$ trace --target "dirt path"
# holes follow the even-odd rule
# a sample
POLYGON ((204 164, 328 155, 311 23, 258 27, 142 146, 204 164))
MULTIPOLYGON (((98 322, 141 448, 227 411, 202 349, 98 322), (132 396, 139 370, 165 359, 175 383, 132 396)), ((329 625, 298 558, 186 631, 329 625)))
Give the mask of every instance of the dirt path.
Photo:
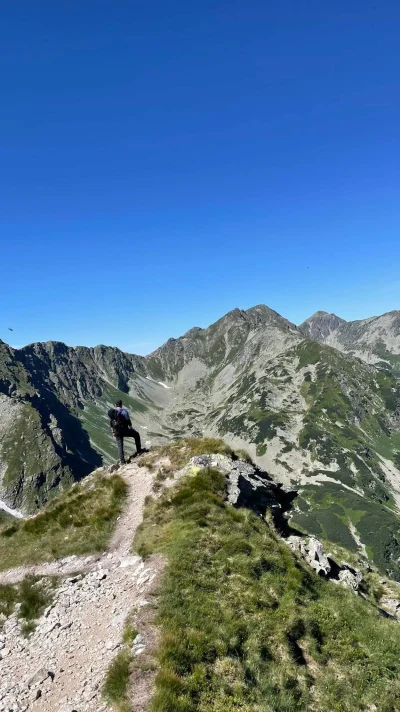
POLYGON ((0 584, 13 583, 19 583, 28 573, 40 576, 48 576, 57 575, 66 576, 77 571, 88 572, 95 567, 103 564, 108 561, 107 555, 111 552, 120 558, 128 556, 134 534, 138 525, 142 519, 144 499, 151 493, 153 476, 147 468, 132 463, 121 468, 118 472, 129 485, 126 506, 124 512, 119 519, 108 550, 104 553, 90 556, 71 556, 51 562, 29 566, 22 566, 0 572, 0 584))
MULTIPOLYGON (((33 634, 27 639, 22 637, 19 622, 15 614, 6 620, 0 635, 0 712, 26 712, 102 712, 113 709, 105 704, 101 694, 101 689, 107 669, 120 648, 125 619, 134 607, 140 612, 147 604, 146 598, 151 592, 156 576, 162 568, 162 561, 156 557, 145 564, 140 558, 129 554, 134 533, 142 519, 144 500, 151 492, 153 477, 147 469, 131 463, 119 471, 129 486, 126 508, 119 520, 108 551, 100 555, 88 557, 73 557, 37 566, 17 568, 0 574, 0 583, 15 583, 29 573, 41 576, 58 575, 65 579, 57 590, 51 609, 46 611, 33 634)), ((138 699, 133 699, 135 710, 142 710, 147 700, 138 689, 138 699)))

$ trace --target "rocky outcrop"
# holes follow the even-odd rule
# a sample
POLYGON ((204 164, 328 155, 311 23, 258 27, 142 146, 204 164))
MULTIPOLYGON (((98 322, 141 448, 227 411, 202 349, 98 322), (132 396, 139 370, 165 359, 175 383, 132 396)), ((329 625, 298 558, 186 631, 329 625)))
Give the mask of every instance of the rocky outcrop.
POLYGON ((216 468, 227 474, 227 501, 237 507, 245 507, 264 517, 267 508, 270 511, 276 527, 282 533, 288 533, 289 527, 285 515, 291 508, 291 503, 296 496, 297 492, 273 480, 267 473, 251 463, 220 454, 194 456, 184 470, 189 471, 207 467, 216 468))
POLYGON ((363 580, 362 572, 346 564, 340 566, 327 556, 323 544, 314 537, 304 537, 293 534, 286 517, 291 508, 291 504, 297 493, 273 481, 268 475, 259 468, 251 463, 240 460, 235 460, 228 456, 220 454, 211 454, 192 457, 183 473, 195 472, 204 467, 216 468, 225 473, 227 477, 227 502, 236 507, 245 507, 252 510, 258 515, 264 517, 267 510, 271 513, 273 521, 278 532, 289 547, 306 561, 308 565, 321 575, 335 583, 341 584, 357 593, 363 580))
POLYGON ((324 547, 321 542, 313 537, 307 538, 292 535, 287 538, 286 542, 291 549, 298 554, 319 574, 335 583, 341 584, 348 588, 355 593, 359 591, 363 578, 361 571, 346 564, 339 566, 331 559, 326 555, 324 547))
POLYGON ((387 611, 392 615, 398 620, 400 621, 400 601, 399 599, 387 594, 385 594, 381 597, 379 602, 383 609, 387 611))
POLYGON ((312 537, 307 541, 301 537, 295 536, 290 536, 287 540, 287 544, 293 551, 298 552, 317 573, 326 576, 328 576, 331 570, 331 566, 325 553, 323 545, 316 539, 312 537))

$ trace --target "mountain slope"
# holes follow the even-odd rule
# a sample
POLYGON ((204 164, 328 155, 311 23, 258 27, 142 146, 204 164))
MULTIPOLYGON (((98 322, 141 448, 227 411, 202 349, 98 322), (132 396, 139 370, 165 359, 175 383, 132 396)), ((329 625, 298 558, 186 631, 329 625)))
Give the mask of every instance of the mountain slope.
POLYGON ((357 321, 343 323, 325 338, 325 343, 369 362, 392 368, 396 374, 400 375, 400 311, 393 311, 380 316, 357 321))
MULTIPOLYGON (((144 557, 156 551, 168 559, 166 573, 160 585, 156 619, 161 626, 161 639, 157 654, 158 670, 155 696, 149 708, 155 712, 178 710, 213 712, 240 711, 302 712, 306 710, 354 712, 399 710, 398 649, 400 633, 396 621, 383 620, 376 607, 307 570, 291 553, 268 524, 276 503, 261 504, 258 516, 248 509, 244 501, 234 507, 224 505, 229 487, 225 472, 192 466, 187 479, 183 479, 155 500, 147 501, 143 524, 137 532, 135 544, 144 557)), ((238 489, 245 489, 246 479, 242 476, 238 489)))
POLYGON ((0 450, 0 498, 16 509, 32 511, 56 494, 58 489, 67 486, 86 475, 105 461, 109 463, 115 455, 106 412, 119 398, 123 398, 139 423, 158 421, 157 415, 164 398, 164 388, 145 379, 141 357, 125 354, 117 349, 101 346, 92 349, 80 347, 74 349, 58 342, 29 345, 22 350, 14 350, 0 343, 0 432, 2 436, 0 450))
POLYGON ((175 394, 164 415, 165 421, 180 434, 199 433, 221 436, 234 447, 244 448, 278 480, 295 485, 300 490, 294 520, 298 526, 350 549, 364 551, 385 571, 398 578, 400 574, 399 562, 400 450, 400 385, 390 372, 382 372, 337 350, 304 338, 297 329, 261 307, 254 312, 232 312, 208 329, 192 331, 180 339, 168 343, 150 357, 175 394))
MULTIPOLYGON (((390 369, 371 365, 318 341, 305 338, 300 329, 263 304, 246 311, 235 309, 206 329, 194 328, 178 339, 172 339, 147 357, 134 356, 109 347, 71 348, 59 343, 34 344, 18 351, 0 344, 0 427, 3 436, 0 451, 1 498, 9 505, 30 512, 102 462, 110 462, 116 455, 107 420, 107 409, 123 397, 144 440, 148 437, 152 443, 189 435, 219 435, 235 448, 244 448, 276 479, 298 488, 299 495, 293 516, 297 526, 350 549, 366 552, 384 571, 399 578, 400 436, 400 385, 390 369)), ((341 323, 327 340, 350 325, 341 323)), ((397 320, 390 320, 394 330, 397 320)))

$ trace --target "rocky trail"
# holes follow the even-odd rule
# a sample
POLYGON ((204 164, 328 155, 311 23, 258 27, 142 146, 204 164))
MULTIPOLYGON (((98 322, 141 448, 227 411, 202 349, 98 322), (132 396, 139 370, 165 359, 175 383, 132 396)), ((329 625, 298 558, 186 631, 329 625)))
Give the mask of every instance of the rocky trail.
MULTIPOLYGON (((144 500, 151 491, 153 477, 147 468, 131 463, 118 470, 129 486, 125 511, 120 517, 108 551, 100 555, 69 558, 36 566, 21 567, 0 573, 0 583, 16 583, 29 574, 40 576, 59 576, 61 581, 52 603, 38 622, 35 632, 28 639, 22 636, 20 621, 15 613, 6 620, 0 634, 0 712, 107 712, 114 709, 104 702, 101 692, 107 669, 121 647, 125 620, 133 609, 142 610, 148 605, 146 599, 162 566, 161 560, 156 558, 144 563, 139 556, 133 556, 129 553, 134 534, 142 519, 144 500)), ((140 689, 139 699, 132 700, 136 712, 144 709, 148 690, 140 689)), ((135 656, 146 650, 146 636, 142 637, 131 650, 135 656)))

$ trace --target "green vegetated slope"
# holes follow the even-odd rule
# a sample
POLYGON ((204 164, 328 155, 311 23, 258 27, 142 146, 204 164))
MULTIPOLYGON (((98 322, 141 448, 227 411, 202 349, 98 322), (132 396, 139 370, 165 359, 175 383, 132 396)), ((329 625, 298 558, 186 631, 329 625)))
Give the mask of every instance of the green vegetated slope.
POLYGON ((49 505, 32 518, 0 521, 0 570, 26 564, 39 563, 75 554, 77 555, 104 551, 114 530, 117 518, 121 513, 127 493, 127 485, 119 475, 106 476, 100 472, 71 487, 68 491, 54 499, 49 505))
POLYGON ((15 351, 6 344, 0 340, 0 393, 5 393, 9 394, 18 388, 21 393, 33 395, 34 389, 29 377, 29 374, 24 365, 15 358, 15 351))
POLYGON ((400 663, 399 658, 400 628, 396 622, 382 619, 373 605, 322 579, 298 562, 292 553, 277 537, 264 520, 245 509, 238 510, 225 505, 225 477, 216 470, 203 470, 167 491, 157 500, 148 500, 142 525, 134 543, 135 550, 145 556, 153 552, 164 553, 168 563, 159 591, 157 619, 161 627, 161 638, 157 655, 159 664, 155 695, 150 706, 151 712, 290 712, 310 710, 321 712, 363 712, 376 707, 381 712, 394 712, 400 709, 400 663))
POLYGON ((358 548, 356 537, 360 539, 370 557, 383 572, 400 578, 399 551, 400 542, 398 509, 400 481, 400 384, 391 372, 377 370, 334 349, 306 339, 270 360, 260 371, 257 363, 250 365, 246 373, 233 382, 221 407, 213 411, 208 418, 209 426, 228 439, 237 437, 255 445, 256 454, 265 460, 271 474, 286 475, 301 493, 293 520, 296 526, 353 550, 358 548), (388 476, 387 465, 391 469, 392 477, 388 476), (268 454, 274 452, 273 460, 268 454))
MULTIPOLYGON (((171 339, 148 358, 133 356, 105 346, 73 349, 59 343, 35 344, 16 352, 1 343, 0 378, 0 471, 3 484, 0 496, 10 505, 31 512, 103 463, 116 459, 116 448, 109 429, 107 410, 120 398, 124 400, 142 437, 153 442, 196 434, 220 435, 233 447, 245 447, 275 479, 293 484, 301 492, 293 521, 297 526, 354 550, 358 539, 383 572, 398 577, 398 503, 400 499, 400 385, 390 370, 372 367, 337 350, 305 338, 297 327, 263 305, 246 311, 235 309, 206 329, 193 328, 179 339, 171 339), (14 425, 9 418, 10 402, 25 413, 14 425), (386 525, 377 526, 378 519, 386 525)), ((127 452, 134 451, 134 443, 127 440, 127 452)), ((386 343, 395 343, 390 333, 386 343)))
POLYGON ((318 460, 319 470, 311 468, 304 475, 322 475, 320 484, 302 484, 299 505, 300 512, 294 516, 293 522, 310 532, 353 549, 357 547, 351 528, 366 547, 368 555, 383 572, 399 580, 400 522, 391 482, 387 478, 381 456, 392 461, 393 471, 398 470, 400 462, 399 453, 400 443, 397 411, 400 401, 400 384, 391 373, 380 373, 354 360, 344 358, 336 351, 305 343, 298 348, 300 355, 300 365, 310 359, 307 350, 315 354, 315 374, 306 372, 302 389, 307 405, 303 426, 299 435, 299 447, 310 451, 312 461, 318 460), (334 472, 330 471, 333 462, 338 467, 334 472), (324 476, 335 481, 323 481, 324 476))
POLYGON ((91 448, 88 436, 70 407, 58 394, 55 379, 46 381, 45 375, 50 366, 46 363, 41 364, 37 358, 33 364, 29 362, 24 351, 15 351, 0 342, 0 471, 2 475, 0 486, 1 497, 12 507, 31 514, 55 496, 60 489, 66 488, 101 464, 101 459, 96 451, 91 448))

